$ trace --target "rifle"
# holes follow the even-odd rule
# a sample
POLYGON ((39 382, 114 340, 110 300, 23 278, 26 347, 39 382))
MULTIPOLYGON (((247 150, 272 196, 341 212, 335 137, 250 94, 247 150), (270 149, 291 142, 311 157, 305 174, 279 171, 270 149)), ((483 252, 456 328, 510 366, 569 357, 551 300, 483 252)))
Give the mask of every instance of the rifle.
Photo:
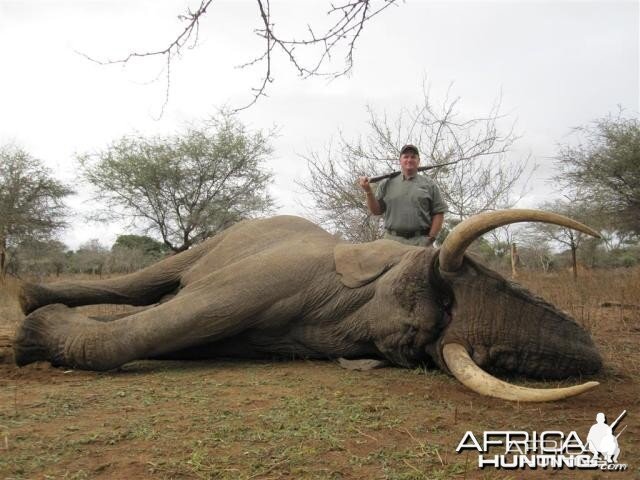
MULTIPOLYGON (((369 178, 369 183, 375 183, 387 178, 391 179, 401 174, 401 171, 397 171, 386 174, 369 178)), ((427 171, 433 169, 451 165, 458 163, 460 161, 451 162, 447 163, 434 165, 418 167, 417 170, 419 172, 427 171)))
POLYGON ((611 429, 614 430, 618 423, 627 412, 625 409, 618 417, 610 426, 611 429))

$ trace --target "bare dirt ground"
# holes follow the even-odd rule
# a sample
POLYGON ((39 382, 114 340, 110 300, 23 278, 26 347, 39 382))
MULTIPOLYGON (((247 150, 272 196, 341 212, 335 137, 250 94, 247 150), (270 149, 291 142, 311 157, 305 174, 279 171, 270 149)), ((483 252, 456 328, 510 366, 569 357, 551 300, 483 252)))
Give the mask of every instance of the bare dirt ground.
MULTIPOLYGON (((465 389, 454 379, 438 371, 383 369, 370 372, 347 372, 334 363, 317 361, 265 362, 210 361, 196 362, 143 361, 131 363, 116 371, 101 373, 57 369, 41 363, 19 369, 7 361, 9 337, 19 317, 0 325, 0 369, 0 479, 90 478, 261 479, 273 478, 398 479, 640 478, 640 313, 640 273, 619 272, 592 276, 575 287, 567 278, 535 276, 521 281, 569 311, 590 330, 604 357, 605 369, 595 377, 602 385, 587 394, 565 401, 543 404, 521 404, 482 397, 465 389), (480 436, 484 430, 575 431, 584 439, 598 412, 605 412, 610 422, 624 409, 629 412, 620 425, 628 425, 619 439, 621 451, 619 462, 630 465, 626 472, 603 472, 599 470, 515 470, 478 469, 476 454, 455 454, 456 446, 468 429, 480 436)), ((17 307, 8 300, 0 304, 0 312, 6 320, 17 307)), ((514 381, 524 385, 551 386, 557 383, 529 382, 521 378, 514 381)))

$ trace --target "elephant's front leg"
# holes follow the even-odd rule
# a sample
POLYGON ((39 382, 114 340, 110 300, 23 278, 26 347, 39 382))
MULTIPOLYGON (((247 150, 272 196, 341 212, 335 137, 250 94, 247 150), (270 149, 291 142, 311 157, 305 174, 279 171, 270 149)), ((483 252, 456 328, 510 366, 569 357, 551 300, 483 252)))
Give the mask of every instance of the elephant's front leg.
POLYGON ((65 358, 66 344, 71 337, 70 333, 74 330, 84 330, 84 335, 88 336, 92 334, 98 321, 92 320, 73 309, 61 304, 53 304, 39 309, 27 316, 19 328, 13 343, 15 363, 21 366, 37 361, 50 361, 54 366, 69 365, 65 358))
POLYGON ((27 317, 19 329, 14 345, 15 360, 18 365, 24 365, 36 361, 47 360, 56 365, 93 370, 108 370, 133 360, 152 357, 233 335, 251 326, 240 312, 218 315, 213 312, 215 305, 205 305, 204 301, 194 295, 187 295, 142 312, 109 322, 93 320, 73 309, 61 304, 48 305, 35 311, 27 317))

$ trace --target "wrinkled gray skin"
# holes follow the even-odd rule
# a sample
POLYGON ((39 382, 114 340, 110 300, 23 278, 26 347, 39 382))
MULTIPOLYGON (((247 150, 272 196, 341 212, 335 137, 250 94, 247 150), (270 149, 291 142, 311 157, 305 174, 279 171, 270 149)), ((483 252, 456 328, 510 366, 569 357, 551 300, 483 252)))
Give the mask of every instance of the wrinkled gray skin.
POLYGON ((24 286, 20 301, 27 317, 19 329, 14 348, 18 366, 45 359, 56 365, 95 370, 109 370, 136 359, 160 358, 262 357, 380 359, 408 368, 423 363, 448 371, 441 354, 443 344, 454 342, 464 345, 479 366, 491 372, 516 373, 533 377, 556 378, 595 373, 601 368, 601 359, 589 335, 570 317, 544 301, 468 258, 455 274, 439 274, 436 249, 415 247, 385 240, 359 245, 346 244, 305 219, 282 215, 274 218, 241 222, 195 248, 169 258, 139 272, 116 279, 24 286), (151 306, 142 312, 104 322, 84 316, 71 307, 105 303, 115 303, 151 306))

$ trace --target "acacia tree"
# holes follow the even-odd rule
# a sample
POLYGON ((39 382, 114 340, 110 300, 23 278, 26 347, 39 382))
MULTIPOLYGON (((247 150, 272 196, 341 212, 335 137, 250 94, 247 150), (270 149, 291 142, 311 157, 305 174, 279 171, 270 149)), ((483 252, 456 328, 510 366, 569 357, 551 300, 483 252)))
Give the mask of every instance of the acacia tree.
MULTIPOLYGON (((525 235, 529 243, 537 242, 542 245, 547 244, 551 241, 568 248, 571 254, 571 266, 574 280, 577 280, 578 274, 577 253, 579 248, 587 241, 593 237, 573 229, 554 225, 546 223, 533 223, 527 227, 527 234, 525 235)), ((553 212, 595 227, 592 216, 587 204, 582 201, 584 197, 581 192, 574 192, 572 195, 566 194, 560 199, 544 203, 540 207, 541 210, 553 212)))
POLYGON ((554 259, 552 250, 549 242, 537 236, 532 237, 526 236, 520 246, 518 255, 523 265, 528 268, 533 269, 538 266, 544 273, 548 273, 553 264, 554 259))
POLYGON ((222 113, 199 127, 189 128, 183 133, 167 137, 127 136, 112 144, 102 152, 79 156, 79 163, 82 177, 96 188, 94 199, 104 202, 107 208, 98 212, 97 219, 115 218, 130 219, 147 232, 154 232, 161 237, 165 245, 175 252, 179 252, 240 220, 269 212, 273 203, 266 189, 272 177, 262 165, 272 152, 270 141, 275 132, 249 131, 233 115, 222 113))
POLYGON ((111 249, 107 262, 107 270, 111 273, 117 272, 120 273, 124 272, 129 273, 145 267, 159 260, 168 254, 170 251, 166 245, 147 236, 142 236, 130 234, 125 234, 118 236, 111 249))
POLYGON ((9 145, 0 148, 0 278, 5 276, 7 261, 7 249, 16 246, 23 240, 44 240, 49 238, 57 231, 65 226, 66 209, 62 199, 73 193, 71 189, 51 176, 51 171, 21 148, 9 145))
POLYGON ((71 269, 78 273, 87 273, 102 276, 109 257, 109 249, 100 243, 99 239, 92 239, 79 246, 77 250, 70 256, 69 261, 71 269))
POLYGON ((620 112, 617 116, 610 116, 595 120, 592 124, 575 129, 580 138, 579 144, 572 146, 568 145, 562 146, 557 156, 557 163, 561 173, 556 178, 566 189, 583 191, 583 198, 588 198, 592 210, 606 220, 609 227, 618 230, 622 235, 629 234, 640 235, 640 121, 636 118, 624 118, 620 112))
MULTIPOLYGON (((266 95, 267 86, 274 81, 274 57, 278 54, 282 55, 294 68, 302 78, 317 76, 328 77, 334 79, 349 73, 353 67, 355 47, 366 24, 393 4, 397 4, 399 0, 347 0, 342 3, 329 3, 326 17, 328 22, 326 26, 316 27, 314 21, 307 22, 305 32, 297 35, 277 28, 273 18, 270 0, 256 0, 256 8, 260 24, 253 32, 263 40, 263 48, 252 58, 237 66, 241 68, 257 66, 262 68, 263 73, 257 87, 253 88, 251 101, 237 110, 245 109, 252 105, 261 97, 266 95), (336 68, 326 68, 339 53, 343 56, 342 64, 336 68)), ((200 0, 194 10, 190 6, 187 11, 176 18, 183 23, 177 34, 169 39, 166 44, 155 50, 143 51, 134 51, 123 57, 113 60, 100 60, 84 54, 86 58, 100 64, 126 64, 131 61, 151 57, 160 57, 165 63, 166 92, 164 108, 168 102, 172 61, 186 50, 192 49, 198 44, 202 19, 207 15, 213 0, 200 0)))
POLYGON ((448 221, 457 222, 470 215, 488 210, 512 206, 519 197, 515 192, 518 182, 525 178, 528 158, 508 161, 505 156, 517 139, 512 128, 501 134, 496 123, 501 119, 498 101, 486 116, 464 119, 458 111, 459 98, 451 99, 448 94, 440 106, 434 104, 425 87, 422 102, 411 110, 402 109, 394 122, 370 108, 366 134, 352 142, 341 133, 336 146, 330 145, 324 153, 313 152, 303 157, 307 162, 310 175, 298 183, 313 199, 307 206, 310 216, 319 223, 353 241, 362 242, 379 238, 382 232, 378 219, 371 216, 363 199, 363 194, 356 181, 358 176, 375 176, 398 169, 399 152, 403 145, 409 143, 415 144, 421 152, 421 165, 451 165, 433 169, 427 174, 438 183, 449 208, 448 221))
POLYGON ((145 255, 153 257, 160 258, 168 253, 168 249, 166 245, 155 240, 150 237, 131 234, 123 234, 118 236, 111 249, 111 251, 122 249, 133 250, 139 250, 145 255))
POLYGON ((67 265, 68 255, 68 249, 66 245, 57 240, 48 240, 26 239, 17 246, 11 249, 11 254, 7 266, 8 272, 17 275, 27 274, 39 277, 47 275, 54 275, 58 278, 67 265))

